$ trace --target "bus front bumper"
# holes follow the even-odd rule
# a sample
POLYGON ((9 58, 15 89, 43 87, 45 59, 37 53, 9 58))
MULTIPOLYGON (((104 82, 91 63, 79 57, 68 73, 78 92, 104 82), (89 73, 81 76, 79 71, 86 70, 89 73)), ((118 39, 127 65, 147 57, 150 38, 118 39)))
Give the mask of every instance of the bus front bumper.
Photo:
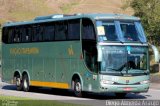
POLYGON ((107 84, 105 85, 101 85, 100 88, 100 92, 113 92, 117 93, 120 92, 118 93, 129 92, 136 93, 147 92, 149 88, 149 84, 145 84, 133 85, 111 85, 107 84))

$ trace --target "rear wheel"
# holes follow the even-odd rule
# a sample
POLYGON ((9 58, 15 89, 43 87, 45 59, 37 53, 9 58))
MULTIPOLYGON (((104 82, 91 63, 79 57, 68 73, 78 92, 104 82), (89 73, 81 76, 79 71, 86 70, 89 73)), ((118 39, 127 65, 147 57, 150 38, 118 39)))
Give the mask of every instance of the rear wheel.
POLYGON ((27 92, 29 91, 29 80, 27 75, 24 75, 22 81, 23 86, 23 90, 27 92))
POLYGON ((16 88, 18 91, 22 90, 22 84, 21 79, 19 75, 16 75, 15 78, 16 88))
POLYGON ((79 79, 76 79, 74 82, 74 92, 75 96, 80 97, 82 97, 82 87, 81 83, 79 79))

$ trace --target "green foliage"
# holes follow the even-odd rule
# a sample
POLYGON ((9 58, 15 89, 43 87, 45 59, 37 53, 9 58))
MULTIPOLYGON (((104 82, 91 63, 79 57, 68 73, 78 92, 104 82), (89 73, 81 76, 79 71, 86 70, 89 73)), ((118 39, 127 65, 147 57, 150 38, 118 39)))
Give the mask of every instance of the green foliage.
POLYGON ((20 97, 10 96, 0 95, 0 100, 33 100, 29 98, 20 97))
POLYGON ((160 22, 160 0, 131 0, 130 2, 130 6, 134 9, 135 13, 134 15, 140 17, 148 38, 150 43, 157 45, 160 45, 159 41, 160 39, 160 26, 159 28, 160 22))
POLYGON ((21 97, 9 96, 0 95, 0 106, 1 106, 2 103, 2 106, 87 106, 85 105, 73 104, 69 103, 65 103, 61 101, 49 100, 36 100, 28 98, 21 97))
MULTIPOLYGON (((0 23, 0 42, 1 42, 1 36, 2 36, 2 27, 0 23)), ((0 53, 1 53, 1 50, 0 50, 0 53)), ((0 49, 2 48, 0 47, 0 49)), ((1 46, 1 45, 0 45, 1 46)))

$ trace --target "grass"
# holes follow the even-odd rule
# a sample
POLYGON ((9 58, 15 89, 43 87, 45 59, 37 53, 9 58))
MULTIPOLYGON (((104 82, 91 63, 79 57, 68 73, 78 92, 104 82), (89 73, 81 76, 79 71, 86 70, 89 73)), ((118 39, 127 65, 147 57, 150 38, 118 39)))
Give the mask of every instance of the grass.
POLYGON ((25 98, 12 96, 8 96, 0 95, 0 100, 7 100, 5 99, 10 100, 29 100, 29 98, 25 98))
POLYGON ((83 106, 85 105, 80 105, 68 103, 58 102, 59 101, 44 100, 35 100, 28 98, 18 97, 12 96, 8 96, 0 95, 0 106, 3 105, 1 106, 6 106, 5 104, 9 104, 7 106, 83 106))

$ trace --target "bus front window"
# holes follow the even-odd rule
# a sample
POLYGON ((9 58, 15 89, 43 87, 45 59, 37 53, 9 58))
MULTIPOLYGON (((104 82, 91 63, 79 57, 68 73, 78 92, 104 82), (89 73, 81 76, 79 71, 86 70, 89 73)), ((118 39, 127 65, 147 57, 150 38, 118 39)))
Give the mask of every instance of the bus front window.
POLYGON ((140 41, 139 35, 140 36, 139 34, 141 34, 137 32, 139 31, 137 31, 134 23, 122 23, 120 24, 122 32, 122 36, 123 36, 125 41, 130 41, 128 42, 133 41, 140 41))
POLYGON ((97 27, 100 27, 101 26, 101 28, 99 28, 97 32, 104 32, 102 33, 98 33, 99 37, 102 37, 103 35, 103 40, 98 40, 101 41, 110 41, 108 42, 112 41, 119 42, 119 41, 122 42, 138 42, 145 43, 147 42, 146 39, 143 29, 140 22, 136 21, 130 22, 112 21, 114 22, 106 21, 97 21, 97 27))
POLYGON ((101 64, 101 72, 104 73, 120 73, 118 72, 123 71, 119 69, 125 65, 127 61, 127 57, 125 51, 126 50, 122 47, 116 48, 118 47, 112 46, 104 46, 106 47, 102 47, 102 51, 103 55, 102 53, 103 56, 101 64))
MULTIPOLYGON (((138 48, 132 48, 135 50, 129 53, 127 52, 126 47, 118 46, 120 47, 112 46, 104 46, 103 48, 102 46, 103 58, 103 59, 101 63, 101 73, 116 75, 122 75, 126 74, 133 75, 141 73, 144 74, 147 69, 147 54, 148 53, 144 52, 144 49, 140 51, 141 50, 136 50, 138 48)), ((139 47, 138 49, 140 49, 139 47)))
POLYGON ((118 37, 117 36, 115 27, 114 23, 107 23, 109 24, 104 24, 105 33, 106 39, 106 40, 111 41, 118 41, 118 37))

